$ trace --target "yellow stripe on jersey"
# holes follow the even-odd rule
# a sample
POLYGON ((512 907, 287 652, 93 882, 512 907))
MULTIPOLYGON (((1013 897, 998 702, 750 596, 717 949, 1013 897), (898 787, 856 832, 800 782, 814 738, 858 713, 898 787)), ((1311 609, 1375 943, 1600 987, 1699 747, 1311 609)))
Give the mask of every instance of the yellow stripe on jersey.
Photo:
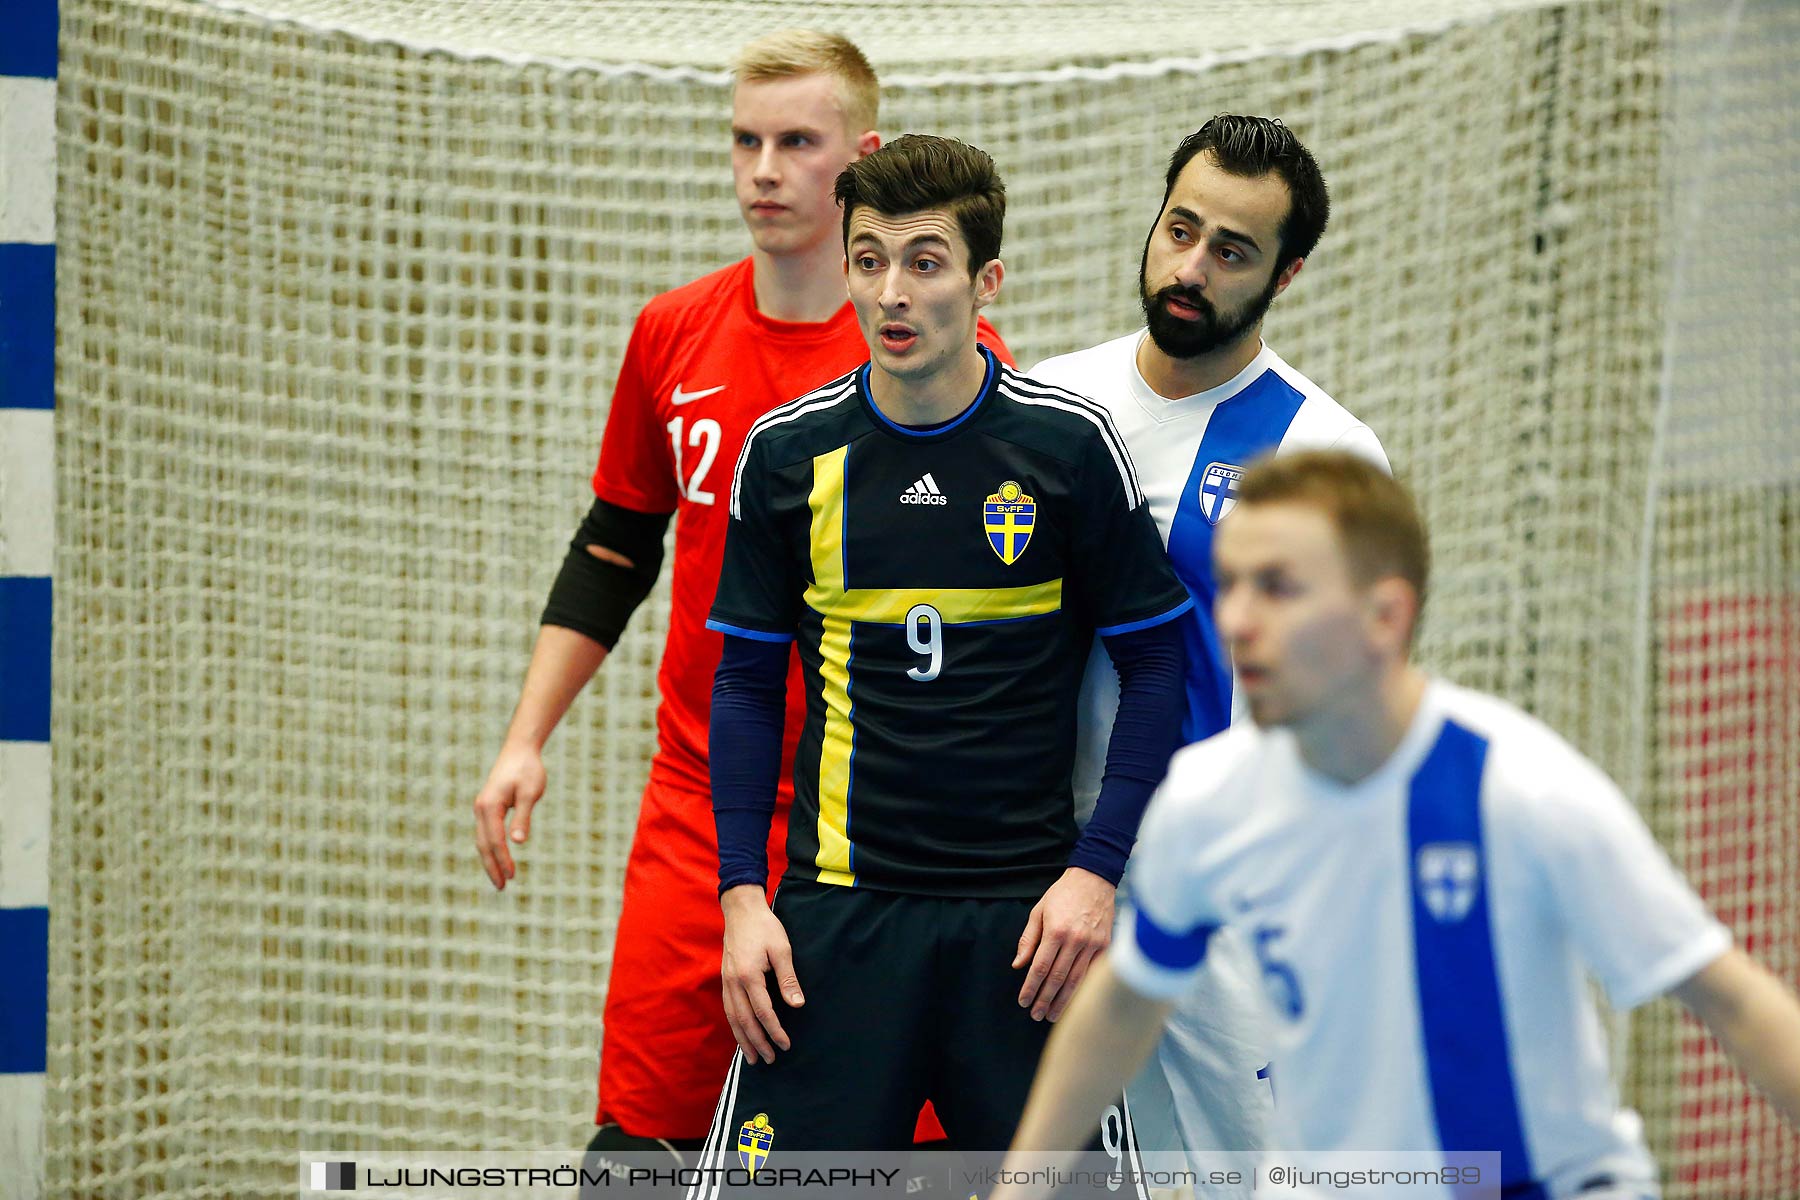
POLYGON ((946 624, 969 623, 1045 615, 1061 610, 1062 580, 1056 579, 1044 583, 1010 588, 980 589, 829 589, 816 583, 806 589, 805 602, 822 615, 869 623, 904 625, 906 613, 919 603, 935 607, 946 624))
POLYGON ((822 617, 823 630, 820 642, 822 692, 826 712, 819 765, 818 882, 854 886, 848 820, 854 725, 849 687, 852 622, 905 625, 907 613, 919 603, 933 606, 947 625, 1040 616, 1061 610, 1062 579, 1006 589, 846 589, 844 563, 844 475, 848 446, 814 457, 809 507, 811 512, 810 543, 813 579, 805 594, 805 603, 822 617))
MULTIPOLYGON (((850 618, 826 615, 820 642, 822 690, 825 718, 820 756, 817 879, 823 883, 854 886, 855 878, 850 869, 850 842, 847 830, 851 760, 854 730, 849 692, 850 618)), ((810 539, 815 585, 843 591, 843 478, 848 446, 814 458, 814 484, 808 500, 812 515, 810 539)))
POLYGON ((825 719, 820 758, 818 837, 819 850, 815 862, 819 869, 817 880, 822 883, 854 886, 855 880, 850 861, 851 845, 847 830, 851 763, 854 731, 849 696, 849 662, 852 626, 849 621, 837 618, 825 618, 821 640, 823 692, 825 719))
POLYGON ((844 509, 844 471, 848 445, 813 459, 814 483, 808 500, 811 513, 810 547, 815 585, 840 592, 844 589, 843 551, 844 509))

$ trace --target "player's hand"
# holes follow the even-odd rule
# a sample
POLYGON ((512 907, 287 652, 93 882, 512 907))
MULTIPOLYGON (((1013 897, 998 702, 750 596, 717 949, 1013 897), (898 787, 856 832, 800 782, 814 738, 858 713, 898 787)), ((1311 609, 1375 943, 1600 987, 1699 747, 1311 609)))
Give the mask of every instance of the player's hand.
POLYGON ((498 891, 517 873, 507 840, 507 813, 511 812, 511 841, 523 844, 528 836, 532 808, 545 792, 546 776, 540 752, 528 745, 510 745, 502 747, 474 804, 476 844, 486 873, 498 891))
POLYGON ((1031 1007, 1033 1020, 1059 1019, 1093 960, 1109 943, 1113 925, 1116 886, 1082 868, 1070 867, 1031 910, 1012 968, 1031 963, 1017 1001, 1021 1007, 1031 1007))
POLYGON ((725 917, 722 981, 725 1011, 731 1030, 746 1059, 773 1063, 776 1049, 790 1050, 791 1042, 781 1025, 765 981, 769 971, 774 973, 780 994, 790 1007, 801 1007, 805 1002, 794 968, 790 942, 779 919, 770 911, 761 886, 746 884, 728 889, 720 898, 725 917))

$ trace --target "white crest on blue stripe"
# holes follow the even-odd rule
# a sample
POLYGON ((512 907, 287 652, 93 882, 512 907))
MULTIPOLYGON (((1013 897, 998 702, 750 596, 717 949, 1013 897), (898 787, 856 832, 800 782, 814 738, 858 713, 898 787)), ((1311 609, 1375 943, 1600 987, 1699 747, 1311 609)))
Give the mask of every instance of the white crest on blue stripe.
POLYGON ((1244 469, 1234 464, 1215 461, 1209 463, 1203 474, 1199 499, 1200 508, 1209 523, 1216 525, 1236 506, 1236 484, 1243 477, 1244 469))
POLYGON ((1420 846, 1415 860, 1416 886, 1427 909, 1438 922, 1447 924, 1461 921, 1471 909, 1480 887, 1480 857, 1476 848, 1468 842, 1439 843, 1420 846))

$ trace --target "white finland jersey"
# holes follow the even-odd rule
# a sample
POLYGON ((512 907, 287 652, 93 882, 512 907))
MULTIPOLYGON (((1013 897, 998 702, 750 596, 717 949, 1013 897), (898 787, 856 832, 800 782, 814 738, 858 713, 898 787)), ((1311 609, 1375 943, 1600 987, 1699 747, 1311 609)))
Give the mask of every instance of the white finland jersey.
MULTIPOLYGON (((1235 378, 1213 389, 1174 401, 1154 393, 1136 368, 1136 353, 1145 334, 1142 330, 1088 349, 1044 361, 1030 372, 1032 377, 1091 398, 1107 408, 1132 455, 1143 489, 1176 571, 1194 599, 1194 609, 1181 620, 1187 653, 1185 742, 1197 741, 1225 728, 1231 719, 1233 687, 1229 661, 1213 627, 1211 546, 1214 526, 1235 506, 1234 484, 1248 464, 1265 453, 1334 448, 1362 455, 1388 471, 1389 463, 1373 432, 1266 346, 1235 378)), ((1097 639, 1082 687, 1074 788, 1078 812, 1085 817, 1098 794, 1118 696, 1117 675, 1097 639)))
POLYGON ((1686 980, 1729 949, 1730 936, 1683 881, 1613 783, 1553 732, 1502 701, 1434 680, 1399 748, 1381 768, 1356 786, 1343 787, 1304 766, 1290 733, 1243 724, 1178 754, 1145 819, 1133 877, 1136 911, 1124 913, 1114 944, 1114 967, 1129 986, 1149 995, 1174 996, 1198 967, 1210 927, 1229 921, 1255 949, 1272 1023, 1278 1145, 1295 1150, 1501 1151, 1504 1194, 1558 1200, 1605 1176, 1653 1194, 1655 1173, 1634 1115, 1621 1109, 1608 1072, 1603 1032, 1585 981, 1591 970, 1617 1007, 1631 1008, 1686 980))
MULTIPOLYGON (((1225 728, 1233 716, 1233 677, 1213 623, 1211 549, 1214 528, 1235 506, 1234 483, 1251 461, 1268 452, 1338 447, 1389 467, 1376 435, 1265 345, 1246 368, 1218 387, 1181 399, 1167 400, 1150 389, 1135 364, 1143 329, 1085 350, 1045 361, 1031 374, 1087 396, 1106 406, 1132 455, 1148 502, 1174 567, 1196 604, 1181 620, 1186 656, 1184 742, 1198 741, 1225 728)), ((1263 1022, 1256 1010, 1255 964, 1244 946, 1230 935, 1217 939, 1207 967, 1183 998, 1151 1063, 1127 1091, 1145 1146, 1179 1145, 1196 1154, 1195 1169, 1204 1169, 1203 1151, 1252 1151, 1267 1144, 1270 1103, 1263 1022)), ((1073 790, 1078 818, 1086 818, 1100 789, 1108 740, 1118 705, 1118 677, 1100 639, 1095 638, 1080 694, 1073 790)), ((1209 1200, 1249 1195, 1249 1191, 1217 1188, 1201 1193, 1209 1200)))

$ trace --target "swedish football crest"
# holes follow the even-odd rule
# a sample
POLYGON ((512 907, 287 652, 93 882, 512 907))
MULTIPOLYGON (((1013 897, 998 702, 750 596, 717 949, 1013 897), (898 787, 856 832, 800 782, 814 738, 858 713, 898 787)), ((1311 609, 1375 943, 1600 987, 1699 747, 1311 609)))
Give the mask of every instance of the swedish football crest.
POLYGON ((773 1131, 766 1114, 758 1113, 753 1119, 745 1121, 739 1131, 737 1141, 738 1156, 745 1169, 754 1172, 760 1169, 772 1149, 773 1131))
POLYGON ((1199 498, 1201 509, 1209 523, 1215 525, 1229 513, 1236 503, 1236 484, 1244 473, 1243 468, 1230 464, 1216 461, 1210 463, 1203 472, 1199 498))
POLYGON ((1461 921, 1471 909, 1481 887, 1479 853, 1472 844, 1465 842, 1427 844, 1419 848, 1416 857, 1416 885, 1427 910, 1441 925, 1461 921))
POLYGON ((1036 504, 1034 498, 1026 494, 1017 482, 1008 480, 996 492, 987 496, 984 505, 984 527, 991 546, 1005 564, 1012 565, 1025 552, 1035 526, 1036 504))

